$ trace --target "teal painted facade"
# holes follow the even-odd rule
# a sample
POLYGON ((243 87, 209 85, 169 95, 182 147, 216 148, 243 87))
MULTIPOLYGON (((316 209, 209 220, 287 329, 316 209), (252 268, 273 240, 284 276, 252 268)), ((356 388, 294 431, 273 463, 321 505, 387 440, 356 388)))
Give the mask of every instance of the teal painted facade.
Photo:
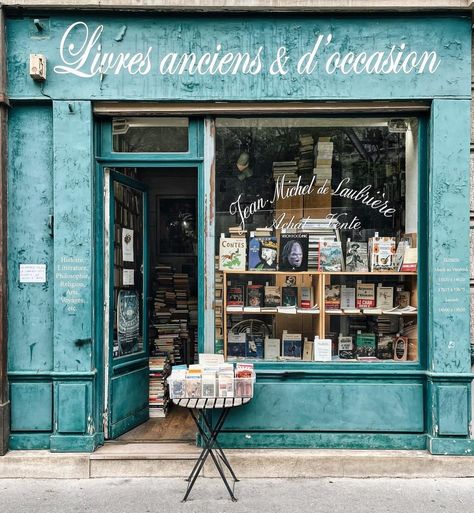
MULTIPOLYGON (((43 31, 38 31, 29 15, 7 19, 8 91, 12 106, 9 117, 8 198, 8 361, 11 407, 10 449, 47 448, 53 451, 91 451, 104 441, 103 402, 105 376, 102 331, 102 175, 104 166, 178 164, 196 165, 200 174, 200 239, 200 348, 204 348, 205 319, 204 290, 204 261, 215 245, 208 242, 205 198, 212 197, 212 175, 203 162, 204 118, 196 118, 191 132, 193 145, 189 155, 118 156, 107 151, 107 124, 93 117, 95 100, 168 102, 277 101, 425 101, 428 108, 420 117, 419 195, 420 295, 420 362, 358 365, 303 363, 258 363, 255 400, 229 415, 221 443, 235 447, 314 447, 427 449, 434 453, 471 454, 471 381, 469 317, 469 175, 471 19, 460 15, 379 17, 267 16, 148 16, 78 15, 57 13, 41 20, 43 31), (21 284, 18 277, 20 263, 46 263, 47 284, 21 284), (29 54, 44 54, 47 59, 47 80, 39 85, 28 74, 29 54), (173 53, 193 52, 201 67, 189 73, 190 60, 173 61, 173 53), (77 294, 69 295, 67 281, 75 279, 77 294), (449 292, 442 292, 449 277, 449 292)), ((117 410, 111 413, 115 422, 126 422, 128 412, 117 410)), ((130 369, 129 380, 140 383, 140 369, 130 369)), ((117 382, 117 394, 124 382, 117 382)))

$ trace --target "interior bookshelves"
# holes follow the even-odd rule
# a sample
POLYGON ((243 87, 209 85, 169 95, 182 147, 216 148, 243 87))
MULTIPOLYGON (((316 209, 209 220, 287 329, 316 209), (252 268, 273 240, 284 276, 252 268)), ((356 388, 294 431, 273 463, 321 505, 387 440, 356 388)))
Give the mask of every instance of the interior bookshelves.
MULTIPOLYGON (((418 308, 417 277, 417 272, 397 272, 393 271, 379 272, 338 272, 310 271, 297 272, 285 271, 252 271, 234 270, 230 271, 223 271, 223 323, 224 355, 227 360, 228 315, 241 315, 245 318, 264 316, 273 316, 273 336, 280 338, 283 330, 302 332, 304 336, 312 340, 315 335, 325 339, 331 316, 361 316, 400 315, 400 313, 389 314, 385 312, 381 314, 365 313, 361 309, 359 313, 347 313, 343 311, 333 311, 325 307, 325 286, 333 284, 340 277, 344 280, 348 277, 358 280, 367 277, 377 280, 379 277, 382 285, 387 278, 393 278, 404 282, 410 292, 410 305, 418 308), (314 291, 314 302, 318 308, 305 309, 306 313, 253 311, 228 311, 227 298, 228 282, 240 276, 240 283, 256 276, 269 276, 270 285, 284 286, 286 277, 290 275, 296 277, 299 297, 302 287, 312 287, 314 291)), ((418 339, 413 339, 414 343, 411 348, 411 361, 418 360, 418 339)), ((409 317, 417 316, 418 311, 402 313, 401 315, 409 317)))

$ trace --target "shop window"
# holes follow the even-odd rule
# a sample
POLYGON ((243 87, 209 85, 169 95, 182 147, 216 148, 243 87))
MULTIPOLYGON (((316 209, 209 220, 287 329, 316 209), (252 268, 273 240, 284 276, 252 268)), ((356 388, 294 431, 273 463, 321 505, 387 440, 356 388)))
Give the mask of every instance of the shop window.
POLYGON ((216 123, 216 246, 215 320, 216 350, 224 352, 227 358, 248 358, 281 361, 402 362, 418 361, 418 236, 418 119, 316 119, 303 118, 217 118, 216 123))
POLYGON ((113 121, 112 131, 113 137, 113 152, 141 153, 184 153, 188 151, 189 147, 189 122, 188 118, 178 117, 151 117, 147 118, 139 117, 131 117, 127 118, 115 118, 113 121))

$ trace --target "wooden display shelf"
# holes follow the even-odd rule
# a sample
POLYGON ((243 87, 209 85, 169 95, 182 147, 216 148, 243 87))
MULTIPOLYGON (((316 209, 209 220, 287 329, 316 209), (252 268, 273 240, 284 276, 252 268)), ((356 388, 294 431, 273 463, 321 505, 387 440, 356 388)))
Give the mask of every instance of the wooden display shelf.
POLYGON ((226 313, 229 315, 232 314, 255 315, 293 315, 291 316, 300 315, 317 315, 321 314, 320 309, 309 309, 305 312, 286 312, 278 311, 274 312, 262 311, 256 311, 234 310, 230 310, 226 309, 226 313))
POLYGON ((340 272, 316 271, 317 270, 309 271, 290 271, 259 270, 253 271, 255 270, 225 270, 224 273, 227 274, 237 275, 241 274, 246 275, 289 275, 293 274, 300 275, 343 276, 417 276, 416 272, 398 272, 393 271, 375 272, 348 272, 344 271, 340 272))

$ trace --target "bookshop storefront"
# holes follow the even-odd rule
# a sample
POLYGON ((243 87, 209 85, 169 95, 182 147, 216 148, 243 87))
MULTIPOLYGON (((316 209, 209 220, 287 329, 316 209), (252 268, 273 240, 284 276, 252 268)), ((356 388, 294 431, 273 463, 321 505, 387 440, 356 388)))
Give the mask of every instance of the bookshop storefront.
MULTIPOLYGON (((230 414, 219 439, 225 447, 288 447, 426 449, 435 454, 470 454, 471 380, 469 317, 469 179, 471 22, 464 16, 333 17, 311 16, 137 16, 130 20, 115 15, 67 14, 41 18, 26 15, 6 19, 9 110, 8 147, 8 368, 11 410, 10 449, 45 448, 55 451, 92 451, 106 440, 130 435, 138 427, 154 421, 147 434, 162 433, 175 411, 167 403, 164 375, 178 365, 198 363, 198 353, 222 353, 227 361, 253 362, 257 375, 253 400, 230 414)), ((182 427, 170 439, 192 438, 187 426, 175 420, 182 427)))

